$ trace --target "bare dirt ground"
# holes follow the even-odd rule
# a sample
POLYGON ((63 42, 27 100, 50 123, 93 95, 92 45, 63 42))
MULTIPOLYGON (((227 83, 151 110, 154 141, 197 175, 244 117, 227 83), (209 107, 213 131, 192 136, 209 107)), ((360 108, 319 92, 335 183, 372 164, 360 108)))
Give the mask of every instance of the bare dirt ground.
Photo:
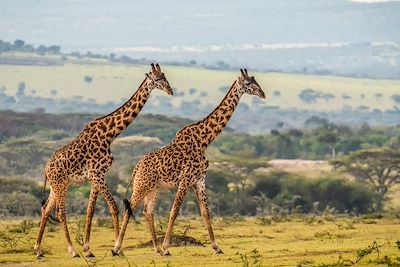
POLYGON ((326 161, 318 160, 314 161, 314 160, 291 159, 274 159, 276 160, 271 160, 269 163, 271 164, 273 168, 281 169, 286 168, 300 168, 298 167, 307 168, 317 168, 328 164, 327 163, 326 161))
POLYGON ((268 162, 272 166, 268 168, 260 168, 259 172, 283 171, 291 173, 295 173, 302 176, 309 178, 320 178, 328 175, 333 172, 333 168, 329 165, 327 161, 318 160, 316 161, 312 160, 292 159, 275 159, 268 162))

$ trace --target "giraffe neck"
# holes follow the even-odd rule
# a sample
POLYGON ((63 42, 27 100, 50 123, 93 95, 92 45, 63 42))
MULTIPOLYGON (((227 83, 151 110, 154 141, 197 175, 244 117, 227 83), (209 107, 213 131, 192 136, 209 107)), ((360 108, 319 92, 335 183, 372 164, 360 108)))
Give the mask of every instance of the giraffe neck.
POLYGON ((147 79, 145 79, 137 90, 129 100, 116 110, 108 115, 96 120, 100 129, 105 133, 107 140, 111 141, 117 137, 122 131, 126 129, 139 113, 145 104, 148 99, 150 95, 151 90, 147 82, 147 79))
POLYGON ((236 81, 235 81, 220 104, 205 118, 194 125, 200 130, 199 131, 199 138, 202 148, 204 149, 220 134, 227 124, 239 102, 240 98, 242 94, 239 89, 236 81))

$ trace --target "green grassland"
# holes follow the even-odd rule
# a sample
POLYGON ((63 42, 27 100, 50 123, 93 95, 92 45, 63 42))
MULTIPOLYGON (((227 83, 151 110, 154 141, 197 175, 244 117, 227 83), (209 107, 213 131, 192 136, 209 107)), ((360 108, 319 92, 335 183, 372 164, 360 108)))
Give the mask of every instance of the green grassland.
MULTIPOLYGON (((205 246, 190 246, 172 247, 170 251, 172 256, 164 257, 154 253, 151 247, 135 248, 136 245, 149 241, 150 237, 143 219, 139 219, 139 224, 132 222, 128 225, 124 246, 124 257, 112 257, 110 251, 113 246, 113 231, 110 220, 107 224, 97 222, 92 231, 92 238, 91 247, 97 258, 88 262, 83 258, 71 258, 67 252, 63 234, 60 226, 48 225, 43 242, 43 249, 46 256, 41 260, 36 259, 32 249, 38 228, 35 223, 28 235, 24 236, 15 248, 1 247, 0 262, 3 266, 11 265, 48 266, 194 266, 346 266, 337 264, 341 261, 355 262, 362 249, 367 249, 375 240, 379 250, 379 260, 377 251, 373 250, 372 253, 360 259, 356 266, 375 266, 380 261, 385 261, 385 256, 393 263, 398 263, 400 252, 397 242, 400 238, 399 220, 387 218, 379 219, 370 219, 355 217, 336 217, 332 215, 314 217, 296 216, 289 217, 229 218, 217 218, 212 221, 217 239, 224 252, 224 255, 215 255, 209 243, 206 230, 202 223, 201 218, 185 218, 179 217, 176 222, 174 232, 179 235, 186 230, 190 236, 202 242, 205 246)), ((0 232, 12 234, 22 221, 1 221, 0 226, 0 232)), ((71 236, 73 240, 78 237, 77 224, 78 219, 71 218, 69 222, 71 236)), ((75 241, 75 246, 83 255, 82 248, 75 241)))
MULTIPOLYGON (((102 104, 108 101, 118 101, 122 98, 129 98, 132 93, 140 84, 144 77, 144 73, 149 71, 150 67, 143 65, 134 65, 112 64, 105 60, 80 60, 71 58, 61 64, 52 66, 22 65, 0 65, 0 86, 6 86, 8 95, 15 95, 19 82, 25 82, 28 94, 35 89, 35 95, 45 97, 66 98, 74 96, 81 96, 86 99, 91 98, 102 104), (91 76, 94 80, 89 83, 84 81, 84 76, 91 76), (51 90, 57 89, 57 95, 51 95, 51 90)), ((356 108, 362 106, 382 110, 392 109, 395 104, 390 98, 393 94, 400 94, 400 80, 380 80, 294 74, 272 73, 263 73, 251 72, 267 93, 267 106, 278 106, 284 109, 297 108, 312 110, 322 110, 331 111, 340 110, 345 106, 356 108), (320 99, 314 103, 306 104, 300 100, 298 96, 301 91, 308 88, 325 93, 333 94, 335 98, 329 101, 320 99), (280 91, 280 96, 274 95, 274 91, 280 91), (352 97, 344 100, 343 95, 352 97)), ((178 104, 183 100, 199 99, 202 104, 216 105, 223 94, 219 88, 225 86, 229 86, 237 77, 240 71, 229 71, 213 70, 190 67, 183 67, 163 65, 162 68, 172 86, 182 92, 186 92, 185 97, 174 97, 171 103, 178 104), (191 87, 200 90, 196 93, 191 95, 187 93, 191 87), (207 95, 200 96, 199 92, 207 92, 207 95)), ((15 54, 2 54, 1 57, 27 57, 27 55, 15 54)), ((252 98, 244 97, 244 102, 251 103, 252 98)), ((36 61, 41 57, 35 56, 36 61)))

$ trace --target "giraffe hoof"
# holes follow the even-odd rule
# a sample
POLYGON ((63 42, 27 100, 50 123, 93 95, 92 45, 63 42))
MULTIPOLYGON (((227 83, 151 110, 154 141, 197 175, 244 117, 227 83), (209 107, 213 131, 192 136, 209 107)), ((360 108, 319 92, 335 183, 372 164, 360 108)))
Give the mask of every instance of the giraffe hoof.
POLYGON ((35 256, 37 257, 35 258, 39 259, 44 258, 44 255, 41 253, 35 256))
POLYGON ((116 252, 113 250, 111 250, 112 254, 112 256, 124 256, 124 255, 123 251, 116 252))
POLYGON ((93 258, 96 256, 91 252, 89 252, 86 256, 86 258, 93 258))
POLYGON ((170 252, 168 251, 164 251, 162 254, 162 256, 171 256, 170 252))
POLYGON ((76 253, 71 257, 76 258, 80 258, 80 255, 76 253))
POLYGON ((221 249, 217 249, 219 250, 216 250, 216 254, 224 254, 222 250, 221 249))
POLYGON ((115 250, 111 250, 112 254, 112 256, 117 256, 120 255, 116 252, 113 251, 115 250))

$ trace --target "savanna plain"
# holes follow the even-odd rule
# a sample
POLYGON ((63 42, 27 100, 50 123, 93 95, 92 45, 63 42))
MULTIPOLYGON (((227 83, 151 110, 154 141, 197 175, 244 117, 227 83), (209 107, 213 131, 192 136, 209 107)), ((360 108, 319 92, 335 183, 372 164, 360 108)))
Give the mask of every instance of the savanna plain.
MULTIPOLYGON (((289 215, 282 213, 251 217, 243 216, 214 216, 213 221, 214 232, 224 254, 216 256, 210 245, 209 239, 201 217, 189 215, 177 217, 174 228, 174 236, 179 242, 170 248, 171 256, 167 257, 156 254, 151 246, 144 245, 151 240, 145 221, 141 216, 129 223, 123 247, 124 256, 112 257, 111 253, 114 243, 114 233, 110 217, 97 217, 92 228, 91 248, 96 258, 85 259, 82 246, 84 223, 84 217, 69 215, 68 222, 71 236, 75 246, 81 254, 81 258, 72 258, 68 255, 63 231, 59 224, 48 224, 42 241, 44 258, 36 259, 33 248, 38 229, 39 217, 2 217, 0 224, 0 265, 5 266, 227 266, 400 266, 400 223, 398 209, 388 209, 388 213, 378 214, 355 215, 351 212, 341 215, 329 207, 313 215, 293 212, 289 215)), ((69 59, 65 64, 54 66, 0 65, 0 79, 4 98, 13 95, 29 102, 41 98, 68 99, 92 99, 94 103, 116 102, 129 96, 148 70, 148 65, 125 65, 93 60, 87 61, 69 59)), ((275 73, 253 73, 267 93, 267 106, 291 109, 302 107, 310 110, 339 111, 345 108, 354 110, 365 107, 379 114, 394 108, 393 96, 400 93, 400 84, 398 80, 378 80, 327 76, 275 73), (301 92, 310 89, 315 95, 332 95, 332 99, 305 102, 300 98, 301 92)), ((239 71, 215 70, 177 66, 163 66, 166 74, 177 91, 168 110, 178 107, 184 101, 197 101, 209 110, 207 104, 214 106, 224 93, 223 87, 229 85, 236 77, 239 71)), ((42 140, 48 149, 33 150, 36 156, 41 150, 45 154, 35 166, 30 166, 22 175, 24 181, 34 173, 41 173, 32 177, 41 182, 42 166, 53 148, 49 142, 48 132, 69 140, 77 133, 72 131, 65 133, 59 129, 42 131, 43 137, 38 136, 35 129, 27 131, 28 143, 21 143, 24 150, 35 138, 42 140)), ((274 167, 309 178, 317 179, 331 173, 331 167, 326 164, 304 167, 294 164, 279 166, 288 163, 273 155, 270 164, 274 167)), ((134 152, 139 156, 145 149, 137 150, 145 143, 142 138, 131 151, 120 145, 115 153, 120 169, 129 169, 121 162, 134 152)), ((165 233, 167 213, 156 217, 156 226, 159 238, 165 233)), ((287 142, 286 136, 300 147, 303 143, 283 131, 270 140, 287 142)), ((399 202, 397 185, 389 192, 390 200, 388 207, 397 207, 399 202)), ((221 147, 210 147, 210 162, 216 162, 223 156, 221 147)), ((11 137, 9 145, 3 147, 3 155, 9 155, 14 141, 11 137)), ((376 140, 385 135, 378 130, 370 135, 376 140)), ((380 142, 361 146, 357 149, 380 146, 380 142)), ((330 153, 317 157, 311 159, 329 159, 330 153)), ((6 56, 12 59, 28 55, 13 54, 6 56)), ((157 121, 155 130, 158 135, 162 124, 157 121)), ((322 150, 328 146, 322 142, 318 143, 322 150)), ((162 140, 168 140, 169 136, 164 132, 162 140)), ((155 146, 160 146, 162 142, 158 138, 155 146)), ((45 116, 39 110, 35 116, 45 116)), ((238 154, 241 160, 244 155, 240 150, 238 154)), ((210 204, 217 203, 215 195, 210 204)), ((397 142, 391 142, 393 147, 397 147, 397 142)), ((252 136, 245 136, 247 142, 252 136)), ((247 103, 255 104, 247 98, 247 103)), ((29 157, 27 165, 32 165, 29 157)), ((140 134, 146 129, 142 126, 140 134)), ((120 137, 125 141, 129 137, 120 137)))
MULTIPOLYGON (((71 258, 67 252, 62 229, 57 225, 48 225, 43 243, 44 258, 36 259, 32 247, 38 228, 38 218, 30 220, 10 220, 1 222, 0 229, 2 237, 0 241, 1 248, 0 263, 4 266, 166 266, 378 266, 400 266, 400 227, 398 218, 387 216, 383 218, 375 217, 359 217, 341 216, 327 213, 316 216, 303 215, 256 217, 225 217, 212 219, 217 239, 225 254, 215 255, 209 243, 207 233, 200 217, 181 217, 176 221, 174 233, 177 237, 188 236, 192 238, 177 243, 178 247, 172 247, 170 251, 172 256, 167 257, 156 254, 151 247, 144 245, 151 240, 145 222, 142 218, 129 223, 124 246, 124 256, 112 257, 111 252, 114 241, 111 219, 98 218, 92 231, 91 247, 97 258, 86 259, 82 249, 83 227, 84 218, 74 217, 69 219, 70 232, 75 245, 83 256, 79 258, 71 258), (194 245, 193 240, 198 241, 205 246, 194 245), (13 238, 7 241, 6 236, 13 238)), ((157 229, 162 230, 167 223, 162 217, 157 217, 157 229)))

